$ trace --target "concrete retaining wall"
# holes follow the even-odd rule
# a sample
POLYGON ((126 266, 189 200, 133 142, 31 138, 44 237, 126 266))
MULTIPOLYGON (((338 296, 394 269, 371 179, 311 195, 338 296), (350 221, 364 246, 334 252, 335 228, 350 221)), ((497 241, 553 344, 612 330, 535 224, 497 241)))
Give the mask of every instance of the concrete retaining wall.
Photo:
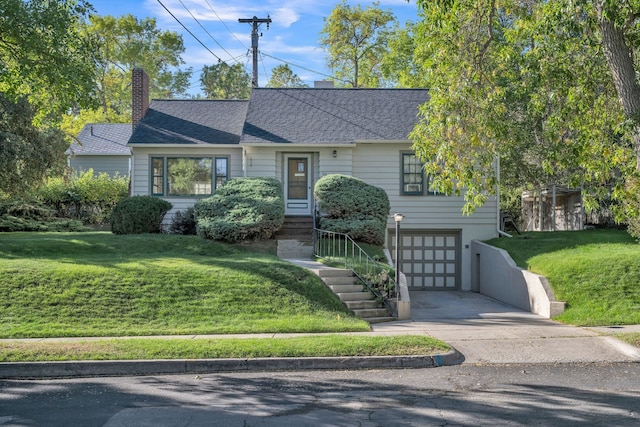
POLYGON ((505 303, 542 316, 548 318, 558 315, 564 311, 565 303, 556 301, 555 297, 545 277, 530 272, 518 267, 506 251, 474 240, 471 245, 471 252, 472 256, 471 265, 472 290, 505 303))

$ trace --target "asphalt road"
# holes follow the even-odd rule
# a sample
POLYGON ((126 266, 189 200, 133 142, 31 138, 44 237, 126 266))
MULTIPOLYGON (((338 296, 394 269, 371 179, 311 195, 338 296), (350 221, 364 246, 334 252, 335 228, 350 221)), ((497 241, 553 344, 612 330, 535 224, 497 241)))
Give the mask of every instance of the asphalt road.
POLYGON ((576 364, 490 365, 465 365, 427 369, 214 374, 198 376, 165 376, 26 381, 0 381, 0 426, 296 426, 548 426, 640 426, 640 363, 583 363, 576 364))

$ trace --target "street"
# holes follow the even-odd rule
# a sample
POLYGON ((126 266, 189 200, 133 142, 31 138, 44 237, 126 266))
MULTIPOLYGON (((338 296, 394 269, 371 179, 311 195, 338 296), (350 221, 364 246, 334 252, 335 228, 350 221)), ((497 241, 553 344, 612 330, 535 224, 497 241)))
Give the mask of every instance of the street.
POLYGON ((210 374, 198 376, 174 376, 91 378, 67 380, 0 381, 0 426, 356 426, 520 426, 525 425, 548 426, 628 426, 640 424, 640 363, 584 363, 578 364, 487 365, 466 365, 417 370, 328 371, 210 374))

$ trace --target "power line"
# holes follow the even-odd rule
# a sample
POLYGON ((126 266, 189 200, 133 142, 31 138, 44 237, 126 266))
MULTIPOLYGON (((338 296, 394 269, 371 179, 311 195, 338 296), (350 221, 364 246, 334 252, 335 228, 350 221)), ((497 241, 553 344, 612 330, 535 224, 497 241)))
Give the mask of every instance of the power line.
POLYGON ((272 56, 261 51, 260 53, 263 55, 273 59, 284 63, 310 72, 319 75, 333 79, 345 83, 350 83, 349 81, 342 79, 308 68, 301 65, 296 64, 286 60, 272 56))
POLYGON ((232 36, 246 49, 248 49, 248 47, 232 32, 226 24, 220 17, 214 9, 209 0, 205 0, 207 4, 211 10, 215 15, 217 18, 223 25, 232 36))
POLYGON ((191 36, 216 58, 218 59, 218 61, 224 62, 223 60, 214 53, 202 42, 176 17, 162 2, 161 0, 157 0, 160 5, 182 26, 191 36))
POLYGON ((179 0, 179 1, 191 16, 209 36, 221 49, 229 55, 229 57, 233 59, 233 56, 217 41, 192 13, 184 3, 182 0, 179 0))

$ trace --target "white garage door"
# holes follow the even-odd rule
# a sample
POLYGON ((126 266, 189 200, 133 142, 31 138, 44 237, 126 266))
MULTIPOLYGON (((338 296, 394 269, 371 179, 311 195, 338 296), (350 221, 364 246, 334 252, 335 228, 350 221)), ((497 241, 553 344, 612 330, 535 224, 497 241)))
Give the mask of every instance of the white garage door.
MULTIPOLYGON (((407 284, 410 290, 460 290, 460 239, 460 231, 453 231, 431 230, 427 231, 405 230, 401 229, 400 234, 401 239, 400 248, 400 267, 407 279, 407 284)), ((395 255, 395 231, 393 231, 391 237, 393 257, 395 255)))

